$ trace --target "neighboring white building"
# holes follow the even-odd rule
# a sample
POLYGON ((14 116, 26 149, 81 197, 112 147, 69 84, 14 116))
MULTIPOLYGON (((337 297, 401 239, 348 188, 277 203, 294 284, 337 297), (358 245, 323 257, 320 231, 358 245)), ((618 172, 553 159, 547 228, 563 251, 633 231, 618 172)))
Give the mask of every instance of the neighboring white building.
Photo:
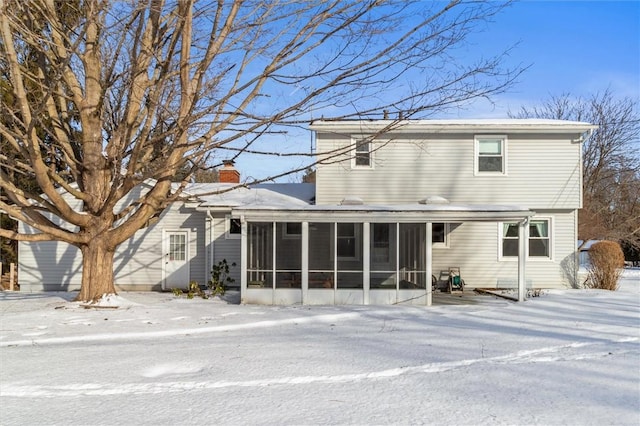
MULTIPOLYGON (((506 119, 502 120, 424 120, 403 122, 387 131, 392 121, 314 121, 318 159, 315 184, 262 184, 215 195, 197 196, 234 183, 195 184, 187 189, 194 198, 165 210, 156 224, 140 231, 119 249, 116 259, 116 286, 121 289, 168 289, 185 286, 190 281, 207 282, 211 267, 223 259, 238 266, 232 270, 244 303, 289 304, 383 304, 396 303, 431 304, 432 280, 451 267, 458 267, 468 288, 518 288, 522 300, 527 288, 559 288, 573 286, 577 278, 577 212, 582 203, 581 143, 596 126, 581 122, 506 119)), ((20 286, 25 291, 79 288, 81 262, 76 250, 60 243, 20 243, 20 286)), ((232 181, 240 180, 237 171, 227 164, 222 174, 232 181)))

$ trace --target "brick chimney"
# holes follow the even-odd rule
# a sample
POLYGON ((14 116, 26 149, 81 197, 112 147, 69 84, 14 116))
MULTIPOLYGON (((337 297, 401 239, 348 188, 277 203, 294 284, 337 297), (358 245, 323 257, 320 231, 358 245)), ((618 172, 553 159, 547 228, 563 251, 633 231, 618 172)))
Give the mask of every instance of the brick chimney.
POLYGON ((218 171, 219 179, 219 183, 240 183, 240 173, 235 169, 233 160, 223 160, 223 167, 218 171))

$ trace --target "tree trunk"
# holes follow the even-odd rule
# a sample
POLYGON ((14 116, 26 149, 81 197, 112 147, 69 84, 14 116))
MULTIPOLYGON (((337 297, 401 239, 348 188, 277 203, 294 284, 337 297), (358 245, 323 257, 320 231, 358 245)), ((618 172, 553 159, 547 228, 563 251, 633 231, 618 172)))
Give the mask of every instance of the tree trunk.
POLYGON ((83 259, 82 278, 82 284, 80 292, 75 300, 87 302, 96 301, 106 294, 116 294, 113 277, 114 259, 115 248, 107 244, 99 238, 95 238, 88 244, 81 247, 83 259))

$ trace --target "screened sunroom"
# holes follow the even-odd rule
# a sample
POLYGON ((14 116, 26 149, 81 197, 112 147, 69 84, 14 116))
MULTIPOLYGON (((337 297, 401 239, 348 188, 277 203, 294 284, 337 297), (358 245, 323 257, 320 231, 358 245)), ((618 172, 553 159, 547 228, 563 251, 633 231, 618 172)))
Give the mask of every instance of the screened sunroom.
MULTIPOLYGON (((392 207, 342 206, 335 207, 315 206, 293 210, 277 210, 266 207, 244 207, 234 210, 234 216, 240 218, 242 227, 241 236, 242 259, 241 266, 241 297, 243 303, 286 305, 297 304, 391 304, 400 303, 430 305, 432 301, 433 247, 443 238, 451 223, 461 224, 468 221, 508 221, 522 224, 517 228, 521 231, 532 212, 512 207, 487 206, 438 206, 421 205, 392 207)), ((518 256, 518 280, 524 282, 524 256, 518 256)))

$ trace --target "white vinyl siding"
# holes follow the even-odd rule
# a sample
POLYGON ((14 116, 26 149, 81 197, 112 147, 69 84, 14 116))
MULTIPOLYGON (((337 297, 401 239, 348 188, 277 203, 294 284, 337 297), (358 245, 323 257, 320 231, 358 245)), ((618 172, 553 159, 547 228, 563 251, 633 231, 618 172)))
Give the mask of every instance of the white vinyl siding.
MULTIPOLYGON (((437 277, 440 271, 455 266, 461 267, 461 275, 469 288, 490 288, 503 287, 516 288, 518 268, 517 261, 507 262, 499 260, 500 231, 495 222, 469 222, 462 224, 452 224, 449 236, 450 246, 449 250, 433 250, 433 274, 437 277)), ((530 258, 526 267, 526 275, 527 287, 544 288, 571 288, 573 275, 572 265, 575 254, 575 215, 573 211, 554 212, 550 211, 539 211, 540 215, 550 219, 552 223, 552 259, 546 258, 542 261, 530 258)))
MULTIPOLYGON (((366 173, 358 173, 351 169, 351 158, 346 154, 343 161, 319 165, 316 174, 316 204, 338 204, 347 195, 358 196, 370 204, 393 204, 416 203, 426 195, 438 195, 449 199, 452 203, 520 205, 538 209, 572 209, 580 207, 580 144, 572 142, 568 135, 534 135, 518 134, 508 135, 508 176, 485 174, 475 175, 474 135, 467 134, 453 135, 423 135, 404 134, 376 147, 375 168, 366 173)), ((350 143, 350 138, 334 135, 318 134, 317 141, 319 152, 327 152, 350 143)))
MULTIPOLYGON (((206 276, 205 271, 204 214, 193 210, 181 211, 181 203, 177 203, 164 210, 157 223, 149 227, 137 231, 134 236, 119 246, 114 257, 114 281, 117 289, 132 290, 160 290, 162 285, 163 250, 162 239, 162 229, 178 230, 183 229, 190 229, 189 252, 190 278, 204 284, 206 276)), ((82 261, 80 251, 73 246, 60 242, 23 243, 19 244, 20 265, 19 280, 22 291, 62 290, 79 290, 81 283, 82 261)), ((140 186, 130 194, 130 199, 138 199, 140 186)))
POLYGON ((229 276, 235 280, 233 286, 240 286, 241 243, 241 239, 230 239, 226 238, 226 228, 228 221, 224 216, 220 217, 215 217, 213 221, 213 242, 210 247, 213 254, 213 261, 212 266, 217 264, 225 259, 229 265, 236 262, 236 266, 230 268, 230 272, 229 276))

